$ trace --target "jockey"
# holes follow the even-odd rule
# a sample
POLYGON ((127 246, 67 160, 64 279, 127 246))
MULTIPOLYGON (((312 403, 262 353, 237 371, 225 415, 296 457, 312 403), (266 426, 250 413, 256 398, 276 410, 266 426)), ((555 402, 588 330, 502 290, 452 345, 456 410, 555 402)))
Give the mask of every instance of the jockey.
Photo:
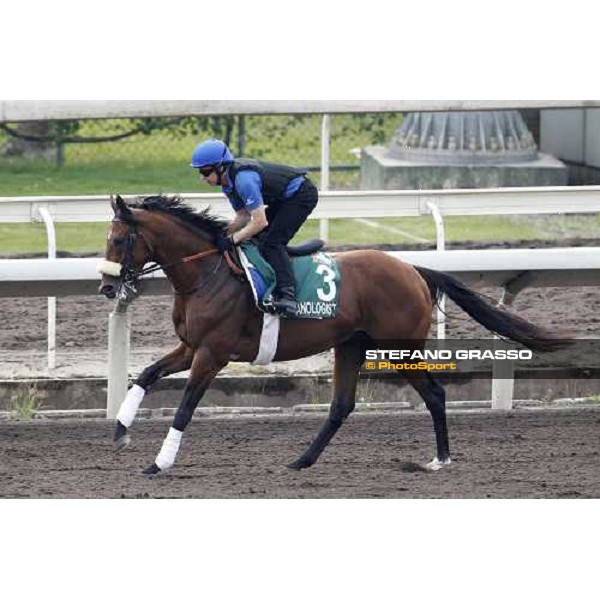
POLYGON ((211 139, 199 144, 193 152, 191 166, 198 169, 200 177, 211 186, 221 186, 235 212, 235 217, 229 228, 230 236, 217 241, 217 246, 223 251, 232 249, 234 245, 259 235, 256 240, 262 255, 274 269, 276 277, 276 285, 273 295, 273 307, 282 316, 293 317, 298 309, 294 277, 291 262, 285 247, 316 206, 318 199, 317 187, 306 177, 306 172, 292 167, 245 158, 235 159, 223 141, 211 139))

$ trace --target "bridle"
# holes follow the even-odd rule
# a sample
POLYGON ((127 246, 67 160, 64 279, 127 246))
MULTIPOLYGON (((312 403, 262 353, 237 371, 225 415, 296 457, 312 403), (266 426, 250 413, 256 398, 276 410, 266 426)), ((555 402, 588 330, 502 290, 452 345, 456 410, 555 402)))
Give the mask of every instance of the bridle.
MULTIPOLYGON (((155 254, 152 246, 135 224, 115 217, 112 222, 119 222, 129 228, 125 244, 125 250, 122 261, 118 263, 111 263, 120 267, 119 274, 119 283, 116 297, 120 302, 127 303, 132 301, 138 296, 137 285, 143 277, 159 270, 165 271, 170 268, 202 259, 220 253, 217 247, 178 259, 167 264, 161 264, 153 258, 155 254), (139 270, 134 266, 133 253, 138 234, 148 250, 150 258, 155 264, 139 270)), ((235 265, 229 253, 224 251, 212 274, 216 274, 220 267, 224 256, 231 270, 238 276, 243 275, 244 271, 235 265)), ((185 292, 180 292, 174 289, 174 293, 178 295, 188 295, 205 286, 211 279, 207 279, 203 284, 185 292)), ((99 269, 103 273, 112 274, 99 269)))

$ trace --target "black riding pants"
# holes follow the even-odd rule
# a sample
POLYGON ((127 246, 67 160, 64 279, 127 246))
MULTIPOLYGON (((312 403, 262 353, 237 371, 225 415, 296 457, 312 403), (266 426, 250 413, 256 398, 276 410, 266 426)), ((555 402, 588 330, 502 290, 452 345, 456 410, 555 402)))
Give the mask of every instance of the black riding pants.
POLYGON ((315 185, 307 179, 292 197, 284 198, 273 204, 266 207, 266 213, 268 224, 267 228, 259 235, 258 241, 260 250, 265 259, 269 262, 275 271, 277 281, 276 290, 295 287, 292 267, 290 259, 285 248, 288 243, 305 221, 316 205, 318 200, 318 191, 315 185))

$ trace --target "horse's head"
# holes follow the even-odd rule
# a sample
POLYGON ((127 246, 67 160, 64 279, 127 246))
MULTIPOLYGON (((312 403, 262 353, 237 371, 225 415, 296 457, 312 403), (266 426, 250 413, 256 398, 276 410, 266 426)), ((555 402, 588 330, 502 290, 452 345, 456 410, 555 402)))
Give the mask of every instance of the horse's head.
MULTIPOLYGON (((140 231, 134 214, 132 210, 118 194, 115 199, 111 199, 111 205, 115 214, 108 235, 105 258, 98 266, 98 271, 102 273, 102 277, 99 293, 111 299, 116 297, 123 290, 127 296, 129 284, 129 291, 135 292, 133 285, 136 273, 150 260, 151 250, 140 231)), ((125 296, 122 299, 132 299, 125 296)))

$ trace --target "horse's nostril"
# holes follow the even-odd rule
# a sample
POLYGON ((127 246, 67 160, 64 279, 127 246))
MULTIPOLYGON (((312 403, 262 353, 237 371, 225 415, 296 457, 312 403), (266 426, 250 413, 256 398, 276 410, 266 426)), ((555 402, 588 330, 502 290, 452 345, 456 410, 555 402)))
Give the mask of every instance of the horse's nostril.
POLYGON ((115 286, 114 286, 110 284, 106 284, 106 285, 101 286, 99 290, 99 293, 105 296, 110 299, 114 298, 116 295, 116 291, 115 286))

